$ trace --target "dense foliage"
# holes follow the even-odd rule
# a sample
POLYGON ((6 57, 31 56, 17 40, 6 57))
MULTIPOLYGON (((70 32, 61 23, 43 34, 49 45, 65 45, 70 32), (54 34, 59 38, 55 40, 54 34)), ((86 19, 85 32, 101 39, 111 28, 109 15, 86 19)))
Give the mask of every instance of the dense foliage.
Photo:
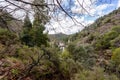
POLYGON ((47 43, 48 39, 47 34, 44 33, 45 28, 44 25, 40 24, 40 20, 37 18, 36 17, 32 26, 32 24, 30 20, 29 19, 28 15, 27 15, 24 21, 23 31, 21 35, 21 41, 22 43, 31 47, 35 46, 39 46, 40 47, 42 45, 48 46, 48 41, 47 43))
POLYGON ((103 36, 101 36, 101 39, 98 39, 98 42, 97 41, 95 45, 96 45, 96 47, 97 49, 101 49, 102 48, 102 49, 107 49, 112 47, 119 47, 119 46, 117 46, 117 45, 119 45, 119 40, 116 39, 119 39, 120 31, 119 31, 120 30, 120 26, 116 26, 112 28, 112 30, 104 34, 103 36), (115 41, 117 40, 118 42, 115 41), (116 45, 116 44, 118 44, 116 45), (115 42, 116 42, 116 43, 115 42), (115 45, 116 45, 116 46, 115 45))
MULTIPOLYGON (((22 31, 19 35, 7 29, 0 28, 0 80, 120 80, 120 26, 119 21, 117 18, 117 23, 115 19, 113 21, 111 17, 117 15, 115 14, 119 14, 119 10, 113 12, 106 16, 102 17, 95 21, 95 23, 86 28, 79 33, 74 34, 61 41, 61 42, 65 41, 64 49, 60 50, 59 42, 55 42, 57 41, 52 39, 50 41, 48 37, 47 38, 48 33, 44 33, 45 27, 44 28, 45 23, 49 20, 45 14, 38 15, 38 10, 37 12, 36 7, 32 9, 36 10, 35 11, 35 14, 33 24, 31 22, 27 14, 25 18, 22 31), (113 22, 112 27, 108 27, 111 25, 106 26, 106 24, 110 23, 113 22)), ((35 0, 35 2, 44 3, 44 0, 35 0)), ((43 8, 39 8, 43 10, 45 9, 43 8)))

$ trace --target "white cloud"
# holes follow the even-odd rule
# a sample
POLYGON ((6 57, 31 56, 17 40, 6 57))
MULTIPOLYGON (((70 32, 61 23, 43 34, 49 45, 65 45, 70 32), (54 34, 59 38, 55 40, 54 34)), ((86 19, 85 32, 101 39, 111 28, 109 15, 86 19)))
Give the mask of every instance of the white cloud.
POLYGON ((84 0, 84 4, 82 6, 82 0, 76 0, 75 1, 76 6, 72 7, 72 12, 75 13, 80 14, 80 13, 84 15, 84 14, 91 15, 92 16, 97 14, 98 15, 102 16, 103 14, 103 10, 107 8, 107 7, 114 6, 113 4, 102 4, 97 6, 96 4, 95 6, 96 2, 95 1, 97 0, 93 0, 89 1, 91 0, 84 0), (93 2, 91 4, 91 1, 93 2), (79 3, 77 2, 79 1, 79 3))
POLYGON ((95 3, 95 0, 76 0, 74 1, 75 5, 72 9, 72 12, 75 13, 80 13, 85 14, 88 10, 88 13, 90 9, 92 9, 95 3))
MULTIPOLYGON (((70 34, 75 33, 82 30, 84 27, 89 24, 93 23, 94 21, 93 20, 85 21, 85 18, 83 17, 79 18, 81 17, 76 16, 74 17, 78 22, 80 22, 75 24, 69 17, 64 17, 64 20, 56 21, 53 19, 50 20, 50 25, 49 22, 46 26, 46 29, 49 30, 49 34, 53 34, 63 32, 61 33, 70 34), (82 24, 78 24, 81 23, 84 25, 85 25, 85 26, 80 25, 82 24)), ((63 15, 59 16, 59 17, 63 17, 61 16, 63 15)))
POLYGON ((118 0, 117 8, 119 8, 120 6, 120 0, 118 0))
POLYGON ((97 16, 102 16, 106 13, 108 12, 105 12, 104 14, 103 10, 107 9, 109 7, 114 6, 114 4, 101 4, 103 5, 96 6, 95 9, 95 14, 99 15, 97 16))
MULTIPOLYGON (((47 25, 46 27, 48 27, 46 28, 51 30, 49 30, 49 32, 50 34, 62 32, 63 33, 69 34, 74 33, 83 29, 85 27, 79 24, 80 22, 81 23, 86 26, 87 25, 88 25, 94 22, 93 20, 86 20, 84 16, 78 17, 79 16, 74 16, 74 20, 75 18, 79 23, 75 23, 78 25, 75 25, 73 21, 68 17, 65 16, 64 13, 59 13, 57 17, 59 17, 57 18, 61 20, 59 21, 57 21, 53 19, 50 20, 51 25, 47 25), (49 28, 54 28, 55 29, 51 29, 49 28), (50 26, 53 25, 52 27, 50 26)), ((102 11, 111 6, 115 6, 112 4, 102 4, 97 6, 96 4, 95 6, 95 1, 97 0, 91 0, 92 2, 91 4, 90 0, 79 0, 74 0, 75 6, 72 7, 72 12, 74 13, 81 14, 82 12, 83 16, 85 14, 87 15, 98 16, 96 17, 103 16, 105 13, 102 11), (83 3, 83 1, 84 1, 84 2, 83 6, 79 5, 83 3), (87 13, 88 10, 89 14, 87 13), (79 1, 79 3, 77 2, 79 1), (84 10, 83 8, 84 6, 84 10), (87 11, 85 11, 86 9, 87 11)), ((68 0, 63 0, 66 1, 68 0)))
MULTIPOLYGON (((51 11, 51 13, 50 13, 52 17, 50 21, 50 25, 49 23, 46 25, 47 31, 48 29, 50 34, 62 32, 68 34, 74 33, 78 31, 79 31, 84 28, 83 26, 79 24, 80 23, 81 23, 86 26, 86 25, 90 24, 94 22, 93 20, 86 20, 84 16, 83 16, 84 14, 87 15, 88 15, 88 13, 93 16, 96 15, 103 16, 104 14, 103 9, 104 11, 107 7, 114 6, 113 4, 106 4, 98 5, 98 7, 95 3, 96 0, 74 0, 75 7, 74 5, 71 10, 72 10, 72 13, 83 14, 79 17, 77 16, 73 16, 76 21, 77 19, 76 26, 75 24, 69 17, 64 14, 66 13, 61 12, 56 15, 58 16, 52 15, 55 13, 51 11), (78 21, 79 23, 77 23, 78 21)), ((50 7, 52 11, 53 10, 55 9, 53 8, 57 8, 59 7, 57 3, 56 0, 47 0, 45 1, 49 4, 50 4, 54 3, 52 2, 55 1, 55 3, 58 7, 52 7, 52 6, 50 7)), ((66 4, 69 4, 67 3, 71 0, 59 0, 59 2, 66 4)), ((20 11, 19 13, 19 11, 14 15, 16 16, 21 15, 22 12, 20 11)), ((118 5, 119 8, 120 6, 120 0, 119 0, 118 5)), ((27 9, 30 7, 24 6, 23 7, 27 9)), ((1 7, 1 2, 0 5, 1 7)), ((30 0, 26 0, 28 1, 30 0)))

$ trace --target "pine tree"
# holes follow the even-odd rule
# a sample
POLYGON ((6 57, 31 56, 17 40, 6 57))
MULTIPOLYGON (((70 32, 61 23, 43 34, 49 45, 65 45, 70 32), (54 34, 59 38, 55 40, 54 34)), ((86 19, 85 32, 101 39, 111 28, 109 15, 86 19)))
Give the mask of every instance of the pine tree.
MULTIPOLYGON (((35 31, 33 35, 34 35, 33 40, 35 45, 41 47, 39 46, 43 45, 47 46, 48 39, 47 34, 43 33, 45 29, 45 26, 44 26, 48 21, 49 20, 48 17, 47 11, 45 7, 35 7, 33 8, 35 13, 34 18, 33 24, 34 30, 35 31)), ((37 4, 35 3, 40 4, 38 3, 43 4, 45 3, 45 0, 34 0, 33 3, 35 4, 37 4)))
POLYGON ((34 35, 34 41, 35 45, 41 47, 39 46, 43 45, 47 46, 48 44, 47 45, 48 39, 47 34, 44 33, 45 28, 43 24, 40 24, 41 20, 38 19, 38 17, 36 18, 35 19, 33 24, 34 30, 35 31, 33 35, 34 35))
POLYGON ((23 31, 21 37, 21 42, 26 45, 30 46, 34 46, 32 44, 32 38, 30 34, 30 30, 32 29, 32 24, 29 18, 28 14, 27 14, 24 20, 23 31))
MULTIPOLYGON (((33 8, 35 13, 34 17, 36 17, 34 18, 38 20, 39 18, 39 23, 45 25, 49 20, 48 12, 48 8, 47 8, 44 6, 38 6, 40 7, 36 6, 38 7, 34 6, 33 8)), ((36 4, 45 4, 45 0, 34 0, 33 3, 36 4)))
POLYGON ((32 28, 32 24, 29 18, 28 14, 27 12, 25 19, 24 18, 24 23, 23 28, 27 30, 30 30, 32 28))
MULTIPOLYGON (((24 44, 30 46, 36 46, 41 47, 39 46, 43 45, 47 46, 48 45, 47 42, 48 44, 48 39, 47 34, 44 33, 45 27, 44 25, 48 22, 49 18, 48 20, 47 11, 45 8, 46 7, 33 7, 35 13, 34 18, 33 25, 32 25, 28 16, 27 14, 24 20, 24 24, 23 29, 24 27, 23 35, 21 39, 24 44)), ((41 3, 39 4, 43 3, 44 5, 45 1, 43 0, 34 0, 33 3, 36 4, 36 3, 38 4, 41 3)))

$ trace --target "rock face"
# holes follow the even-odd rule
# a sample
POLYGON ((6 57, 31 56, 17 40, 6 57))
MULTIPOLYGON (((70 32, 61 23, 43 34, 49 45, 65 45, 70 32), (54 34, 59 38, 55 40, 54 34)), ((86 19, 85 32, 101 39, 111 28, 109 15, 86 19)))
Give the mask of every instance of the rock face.
POLYGON ((7 29, 16 33, 19 34, 20 31, 22 30, 23 22, 20 20, 15 19, 15 18, 6 11, 4 11, 0 9, 0 27, 3 28, 7 28, 7 29))

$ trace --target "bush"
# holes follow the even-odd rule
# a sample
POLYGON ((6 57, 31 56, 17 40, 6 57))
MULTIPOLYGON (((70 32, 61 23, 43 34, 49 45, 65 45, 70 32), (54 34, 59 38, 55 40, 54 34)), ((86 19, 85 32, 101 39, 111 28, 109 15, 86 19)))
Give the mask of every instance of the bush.
POLYGON ((113 53, 112 57, 112 61, 114 61, 116 65, 120 65, 120 48, 118 48, 114 50, 113 53))
POLYGON ((19 70, 17 69, 12 69, 11 72, 13 75, 18 75, 19 74, 19 70))
POLYGON ((69 43, 68 48, 67 46, 67 50, 71 53, 74 53, 75 47, 75 43, 69 43))
POLYGON ((88 44, 89 43, 92 42, 95 38, 96 36, 92 34, 90 34, 87 39, 88 44))
POLYGON ((88 45, 85 45, 75 46, 75 44, 70 44, 68 47, 68 51, 69 51, 72 57, 75 61, 79 61, 80 62, 84 65, 84 67, 88 68, 94 65, 96 59, 95 58, 94 50, 92 46, 88 45))
POLYGON ((83 70, 83 66, 79 63, 81 62, 76 62, 72 59, 69 58, 69 59, 64 60, 60 61, 60 64, 59 69, 62 73, 63 75, 67 76, 72 77, 73 75, 74 74, 82 70, 83 70))
POLYGON ((22 61, 24 64, 29 64, 32 63, 33 60, 32 60, 32 58, 35 60, 37 60, 38 59, 38 56, 40 56, 43 55, 43 51, 39 48, 37 47, 32 48, 32 47, 25 46, 25 45, 21 47, 17 48, 17 50, 16 50, 16 54, 14 55, 14 57, 18 58, 23 61, 22 61), (31 58, 32 57, 32 58, 31 58))
POLYGON ((104 46, 101 46, 105 49, 110 47, 110 41, 117 37, 119 34, 115 31, 111 31, 107 33, 103 36, 103 38, 101 44, 104 46))
POLYGON ((68 50, 66 49, 61 53, 60 57, 61 55, 61 58, 66 59, 71 57, 71 56, 68 50))
POLYGON ((6 29, 4 29, 0 28, 0 43, 4 44, 5 45, 15 44, 18 40, 16 35, 15 34, 11 32, 6 29))
MULTIPOLYGON (((60 65, 59 52, 58 54, 55 48, 46 47, 42 46, 41 48, 37 47, 32 48, 34 47, 32 47, 24 46, 20 48, 19 47, 16 53, 16 56, 13 56, 21 60, 26 67, 28 69, 24 70, 27 71, 23 74, 28 74, 28 73, 34 76, 35 78, 35 80, 41 79, 42 77, 47 78, 48 75, 53 75, 51 76, 52 78, 55 72, 61 73, 63 72, 59 70, 60 65), (33 65, 33 66, 31 69, 30 66, 31 66, 33 65)), ((57 75, 56 73, 55 75, 57 75)))
POLYGON ((72 44, 71 43, 68 47, 68 49, 72 56, 75 61, 77 60, 81 60, 83 56, 84 57, 87 56, 86 53, 85 48, 84 50, 83 46, 76 46, 72 44))
POLYGON ((120 26, 116 26, 112 28, 112 30, 118 32, 116 33, 120 34, 120 26))
POLYGON ((109 17, 107 17, 101 22, 104 24, 112 22, 111 21, 110 15, 109 17))
POLYGON ((115 37, 116 38, 119 36, 120 32, 120 26, 115 26, 117 27, 112 28, 112 30, 107 33, 104 34, 101 38, 96 41, 95 45, 96 49, 107 49, 111 47, 111 45, 114 45, 114 40, 112 43, 111 41, 115 39, 116 41, 115 37))
MULTIPOLYGON (((41 47, 41 45, 49 46, 48 45, 48 39, 47 34, 44 34, 42 30, 40 29, 42 28, 33 28, 29 30, 24 30, 24 31, 21 35, 21 40, 22 44, 24 44, 28 46, 32 47, 36 46, 41 47)), ((42 26, 41 26, 39 27, 44 27, 42 26)))
POLYGON ((104 39, 108 41, 109 40, 111 40, 115 38, 119 35, 119 33, 113 30, 109 32, 104 35, 104 39))
POLYGON ((106 74, 104 71, 104 69, 98 67, 94 67, 92 71, 88 70, 84 70, 76 74, 74 79, 72 80, 119 80, 116 76, 111 74, 111 75, 106 74))
POLYGON ((119 36, 112 40, 110 42, 112 48, 120 47, 120 34, 119 36))

